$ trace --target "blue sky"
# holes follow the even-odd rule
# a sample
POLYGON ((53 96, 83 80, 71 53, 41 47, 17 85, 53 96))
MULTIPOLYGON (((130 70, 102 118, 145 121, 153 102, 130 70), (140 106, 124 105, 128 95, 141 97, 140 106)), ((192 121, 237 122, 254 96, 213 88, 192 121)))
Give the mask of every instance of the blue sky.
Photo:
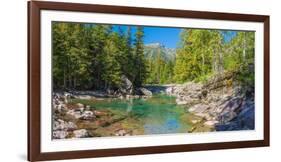
MULTIPOLYGON (((157 27, 145 26, 144 29, 144 44, 155 43, 160 43, 169 48, 176 48, 177 46, 177 44, 180 40, 180 36, 181 28, 165 27, 157 27)), ((238 33, 235 31, 224 31, 223 37, 224 35, 224 41, 228 42, 229 41, 238 33)), ((127 26, 123 25, 114 25, 113 28, 113 30, 118 31, 118 28, 120 28, 125 32, 127 28, 127 26)), ((132 26, 132 36, 135 34, 136 30, 136 26, 132 26)))
POLYGON ((180 37, 180 33, 181 29, 179 28, 171 28, 149 27, 145 27, 144 30, 145 35, 144 40, 144 42, 145 44, 158 42, 164 45, 169 48, 176 48, 177 44, 178 41, 179 43, 180 37))
MULTIPOLYGON (((179 43, 180 37, 180 33, 181 29, 179 28, 174 28, 168 27, 170 28, 164 27, 155 27, 145 26, 144 29, 144 44, 155 43, 160 43, 169 48, 176 48, 177 44, 178 41, 179 43)), ((113 28, 113 30, 118 31, 119 26, 122 30, 126 31, 127 27, 128 26, 118 25, 114 25, 113 28)), ((136 31, 136 27, 134 26, 132 26, 132 35, 134 35, 136 31)))

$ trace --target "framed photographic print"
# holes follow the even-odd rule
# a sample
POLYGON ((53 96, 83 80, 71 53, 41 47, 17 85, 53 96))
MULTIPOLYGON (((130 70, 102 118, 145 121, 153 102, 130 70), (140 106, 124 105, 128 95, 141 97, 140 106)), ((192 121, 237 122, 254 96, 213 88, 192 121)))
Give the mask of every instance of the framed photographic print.
POLYGON ((210 12, 113 6, 85 4, 30 1, 28 5, 28 160, 32 161, 144 154, 220 149, 269 146, 269 16, 210 12))

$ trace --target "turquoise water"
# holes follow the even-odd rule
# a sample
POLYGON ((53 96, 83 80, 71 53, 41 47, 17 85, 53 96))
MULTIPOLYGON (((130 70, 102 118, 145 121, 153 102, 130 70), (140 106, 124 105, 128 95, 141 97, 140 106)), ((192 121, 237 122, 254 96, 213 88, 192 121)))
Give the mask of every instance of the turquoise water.
POLYGON ((188 114, 182 106, 176 105, 175 98, 171 96, 165 95, 154 95, 153 97, 145 99, 142 98, 138 99, 107 99, 92 101, 88 101, 87 103, 80 101, 82 103, 87 104, 97 109, 107 109, 117 111, 128 114, 128 117, 133 117, 138 119, 140 125, 144 130, 144 134, 155 134, 178 133, 186 133, 189 128, 188 118, 188 114))

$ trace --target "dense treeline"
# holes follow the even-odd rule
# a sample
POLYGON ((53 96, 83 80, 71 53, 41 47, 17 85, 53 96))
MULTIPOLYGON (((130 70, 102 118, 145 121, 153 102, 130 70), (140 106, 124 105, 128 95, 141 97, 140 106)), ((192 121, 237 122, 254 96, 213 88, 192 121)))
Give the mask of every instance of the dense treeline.
POLYGON ((155 60, 153 59, 149 59, 147 60, 148 64, 148 71, 149 71, 147 79, 145 83, 148 84, 164 84, 173 83, 173 75, 174 61, 172 60, 165 60, 162 58, 158 56, 155 60))
POLYGON ((62 23, 54 22, 53 25, 53 82, 55 88, 60 89, 113 89, 117 87, 121 84, 121 76, 125 75, 128 79, 132 81, 135 86, 141 86, 146 78, 147 73, 145 60, 143 52, 144 45, 143 42, 144 33, 142 27, 137 27, 134 37, 132 39, 131 29, 129 26, 125 32, 120 27, 118 31, 115 31, 111 25, 95 25, 71 23, 62 23))
POLYGON ((244 32, 240 31, 236 32, 228 32, 217 30, 188 29, 187 29, 182 31, 181 36, 180 46, 177 50, 175 67, 174 68, 174 81, 180 83, 188 81, 204 81, 210 76, 215 74, 219 74, 225 71, 238 71, 240 79, 243 83, 248 82, 253 85, 254 77, 254 32, 244 32))
POLYGON ((204 81, 210 76, 227 71, 239 71, 239 79, 244 83, 254 85, 254 32, 244 32, 240 31, 234 32, 227 32, 219 30, 187 29, 183 29, 181 33, 181 38, 176 53, 175 59, 167 59, 165 51, 157 49, 153 57, 146 57, 144 41, 144 32, 143 27, 130 27, 123 28, 110 25, 101 25, 54 22, 52 27, 53 53, 53 84, 55 89, 115 89, 119 87, 122 81, 122 76, 126 76, 131 81, 135 87, 139 87, 145 84, 154 84, 183 83, 189 81, 204 81), (132 34, 132 28, 137 30, 132 34))

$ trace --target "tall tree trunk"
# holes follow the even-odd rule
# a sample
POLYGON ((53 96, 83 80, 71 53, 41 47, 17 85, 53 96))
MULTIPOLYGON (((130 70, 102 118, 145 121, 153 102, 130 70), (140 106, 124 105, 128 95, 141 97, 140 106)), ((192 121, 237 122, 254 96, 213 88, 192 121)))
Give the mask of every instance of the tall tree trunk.
POLYGON ((217 71, 217 52, 214 48, 213 61, 213 72, 216 73, 217 71))
POLYGON ((202 51, 201 55, 202 59, 202 66, 201 64, 202 68, 202 74, 204 75, 205 74, 205 70, 204 65, 205 67, 205 62, 204 53, 202 51))
POLYGON ((70 73, 68 77, 69 77, 69 88, 72 88, 72 79, 70 73))
POLYGON ((76 76, 74 76, 73 83, 73 87, 75 90, 76 86, 76 76))
POLYGON ((246 59, 246 32, 244 32, 243 46, 243 63, 245 63, 246 59))
POLYGON ((159 85, 160 81, 160 78, 161 74, 160 76, 161 70, 160 68, 161 68, 160 64, 161 60, 161 56, 160 49, 158 49, 157 62, 157 81, 159 85))
POLYGON ((219 67, 218 67, 219 69, 219 73, 222 73, 224 69, 223 66, 223 56, 222 51, 220 48, 219 57, 219 67))
POLYGON ((67 87, 66 76, 66 68, 64 67, 63 81, 63 87, 66 88, 67 87))
POLYGON ((100 76, 101 78, 100 70, 100 66, 98 66, 97 69, 97 81, 96 85, 97 83, 96 88, 100 88, 101 83, 101 79, 100 76))

